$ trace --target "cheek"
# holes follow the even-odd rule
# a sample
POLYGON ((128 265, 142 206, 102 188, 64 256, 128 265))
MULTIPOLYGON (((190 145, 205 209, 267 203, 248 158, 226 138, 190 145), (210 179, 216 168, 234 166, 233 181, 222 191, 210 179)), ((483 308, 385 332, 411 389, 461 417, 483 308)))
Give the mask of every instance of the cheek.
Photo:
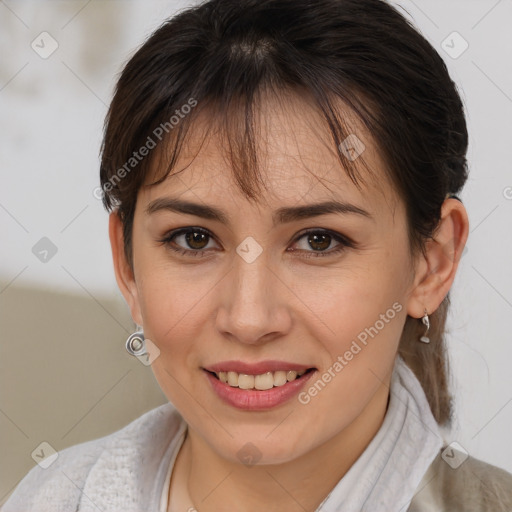
POLYGON ((141 305, 145 335, 159 348, 160 354, 153 362, 151 367, 160 387, 168 399, 183 413, 191 409, 190 394, 198 396, 200 392, 196 387, 199 381, 200 352, 199 343, 205 337, 201 333, 205 324, 205 290, 210 289, 199 285, 196 281, 185 278, 183 273, 169 273, 168 269, 158 269, 153 265, 140 288, 141 305))
POLYGON ((310 293, 308 304, 317 319, 304 323, 312 340, 317 340, 318 354, 324 354, 316 384, 306 389, 301 403, 312 416, 320 417, 330 410, 333 433, 361 413, 362 409, 386 379, 393 366, 406 315, 400 289, 391 272, 374 268, 374 272, 345 274, 343 282, 324 287, 324 293, 310 293))
POLYGON ((396 269, 382 263, 382 258, 380 254, 373 264, 351 266, 350 271, 341 268, 338 272, 326 272, 318 269, 314 272, 304 272, 293 285, 293 295, 301 299, 303 305, 297 304, 311 319, 305 324, 316 331, 311 335, 320 340, 324 340, 331 354, 337 356, 354 339, 358 337, 363 342, 378 334, 383 338, 396 339, 400 335, 404 308, 403 304, 404 298, 403 274, 398 271, 400 265, 396 264, 396 269))
POLYGON ((206 308, 209 301, 210 294, 215 292, 214 279, 204 277, 205 271, 200 277, 197 272, 184 270, 179 271, 168 266, 161 266, 153 264, 141 273, 141 283, 139 287, 139 296, 144 324, 144 330, 161 351, 172 350, 176 356, 180 351, 189 350, 193 347, 195 339, 200 339, 199 332, 205 324, 206 308))

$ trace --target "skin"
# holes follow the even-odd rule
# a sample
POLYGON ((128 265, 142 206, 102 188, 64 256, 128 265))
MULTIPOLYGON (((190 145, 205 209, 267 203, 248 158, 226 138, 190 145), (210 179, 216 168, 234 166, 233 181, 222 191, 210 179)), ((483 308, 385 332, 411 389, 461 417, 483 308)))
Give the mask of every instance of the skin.
MULTIPOLYGON (((377 175, 378 183, 368 182, 361 193, 346 175, 328 144, 328 133, 314 110, 299 98, 290 96, 285 104, 268 98, 261 107, 265 183, 269 188, 260 202, 251 204, 236 187, 215 135, 206 141, 194 159, 202 140, 197 129, 177 165, 180 169, 190 164, 186 170, 154 187, 144 187, 139 191, 133 226, 133 272, 124 255, 121 221, 115 212, 110 215, 110 234, 116 277, 134 320, 161 352, 151 366, 160 387, 188 423, 188 433, 175 464, 171 482, 169 509, 184 511, 193 507, 202 512, 231 510, 288 512, 315 510, 369 444, 381 426, 387 409, 390 379, 406 315, 418 318, 437 309, 452 285, 468 233, 468 219, 464 206, 453 198, 443 202, 442 219, 433 241, 427 244, 427 256, 410 257, 404 205, 382 172, 384 165, 369 134, 352 118, 354 132, 367 145, 363 157, 377 175), (242 411, 223 403, 211 389, 202 367, 224 360, 238 359, 253 362, 269 359, 291 361, 319 369, 310 383, 314 383, 367 327, 371 326, 396 302, 403 307, 323 389, 304 406, 295 398, 270 410, 257 412, 242 411), (370 212, 372 219, 353 214, 332 213, 273 226, 272 213, 277 207, 309 204, 332 199, 348 201, 370 212), (149 202, 168 195, 224 209, 230 224, 169 211, 146 214, 149 202), (170 231, 182 227, 202 227, 213 235, 202 243, 204 257, 182 256, 157 241, 170 231), (333 230, 358 244, 334 255, 340 243, 332 237, 323 257, 306 257, 322 251, 299 232, 309 228, 333 230), (251 235, 264 251, 250 264, 235 253, 238 245, 251 235), (254 466, 244 465, 236 453, 250 441, 262 454, 254 466)), ((174 239, 174 246, 194 251, 183 235, 174 239)))

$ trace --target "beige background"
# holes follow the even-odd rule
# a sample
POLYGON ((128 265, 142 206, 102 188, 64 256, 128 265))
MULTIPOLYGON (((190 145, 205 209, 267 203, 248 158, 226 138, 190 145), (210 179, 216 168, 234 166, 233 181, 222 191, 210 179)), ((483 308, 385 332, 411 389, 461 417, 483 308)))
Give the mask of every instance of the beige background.
POLYGON ((122 299, 86 296, 10 286, 0 297, 2 334, 0 387, 2 391, 0 417, 1 444, 0 495, 4 497, 35 464, 31 454, 41 442, 46 441, 57 451, 83 441, 103 436, 117 430, 143 413, 168 401, 154 378, 150 365, 146 366, 126 352, 124 345, 127 336, 134 326, 122 299))

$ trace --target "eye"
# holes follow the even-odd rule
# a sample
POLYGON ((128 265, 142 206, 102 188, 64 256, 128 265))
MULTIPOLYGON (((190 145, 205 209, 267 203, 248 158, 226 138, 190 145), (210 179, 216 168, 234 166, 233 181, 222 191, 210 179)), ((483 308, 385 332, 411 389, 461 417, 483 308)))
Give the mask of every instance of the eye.
MULTIPOLYGON (((354 243, 347 238, 337 233, 321 229, 312 229, 314 230, 309 230, 301 235, 295 240, 295 244, 303 239, 304 239, 303 248, 299 248, 299 250, 308 253, 311 253, 304 257, 322 257, 329 256, 340 253, 348 247, 354 247, 354 243), (338 242, 338 245, 328 251, 327 250, 333 242, 338 242), (313 251, 307 249, 312 247, 313 251)), ((290 252, 296 251, 298 249, 291 249, 290 252)))
POLYGON ((205 255, 204 249, 209 249, 212 247, 208 247, 208 243, 213 236, 206 230, 201 228, 189 227, 172 231, 159 241, 161 243, 167 246, 174 251, 184 255, 199 256, 205 255), (176 246, 176 241, 181 241, 180 245, 176 246))

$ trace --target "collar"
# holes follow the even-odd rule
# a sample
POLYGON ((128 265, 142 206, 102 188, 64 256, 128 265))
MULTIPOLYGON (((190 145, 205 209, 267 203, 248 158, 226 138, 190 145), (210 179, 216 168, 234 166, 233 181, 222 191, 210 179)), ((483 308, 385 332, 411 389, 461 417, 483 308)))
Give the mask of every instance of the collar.
POLYGON ((384 420, 379 430, 361 455, 318 508, 316 512, 334 512, 340 510, 347 512, 354 512, 384 510, 388 512, 403 512, 407 509, 421 480, 443 445, 443 439, 424 392, 419 381, 400 355, 397 355, 390 385, 390 395, 388 407, 384 420))

